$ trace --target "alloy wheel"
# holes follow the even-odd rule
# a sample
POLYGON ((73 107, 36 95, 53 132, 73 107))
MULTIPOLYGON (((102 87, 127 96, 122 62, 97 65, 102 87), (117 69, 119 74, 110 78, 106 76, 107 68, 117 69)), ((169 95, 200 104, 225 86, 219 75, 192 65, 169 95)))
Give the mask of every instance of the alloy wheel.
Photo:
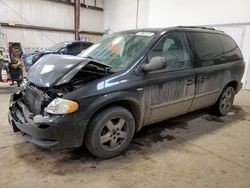
POLYGON ((127 139, 128 135, 128 127, 126 121, 122 118, 114 118, 106 122, 101 132, 100 138, 100 142, 103 148, 104 147, 105 149, 112 150, 116 149, 127 139))
POLYGON ((232 88, 227 88, 223 93, 221 97, 220 105, 219 108, 220 106, 220 111, 223 113, 228 112, 231 108, 233 103, 234 97, 234 92, 232 88))

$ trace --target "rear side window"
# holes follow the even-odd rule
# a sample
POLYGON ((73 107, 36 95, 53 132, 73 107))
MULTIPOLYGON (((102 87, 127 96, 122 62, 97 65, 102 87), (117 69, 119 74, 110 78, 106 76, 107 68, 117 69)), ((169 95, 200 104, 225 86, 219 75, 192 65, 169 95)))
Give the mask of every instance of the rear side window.
POLYGON ((224 58, 228 61, 230 61, 242 59, 242 54, 236 43, 228 36, 224 35, 220 35, 220 37, 224 50, 224 58))
POLYGON ((223 47, 220 41, 218 34, 210 33, 189 32, 188 35, 193 53, 195 61, 198 66, 208 66, 216 64, 220 63, 219 62, 219 58, 222 56, 223 52, 223 47))
POLYGON ((77 55, 83 51, 81 50, 84 50, 88 48, 89 47, 84 44, 85 43, 78 42, 76 43, 74 43, 68 46, 67 49, 67 54, 72 55, 77 55))
POLYGON ((74 43, 72 44, 67 47, 69 53, 70 52, 79 52, 77 51, 81 52, 81 44, 79 43, 74 43))
POLYGON ((81 51, 84 50, 85 50, 91 46, 93 44, 89 43, 81 43, 81 51))

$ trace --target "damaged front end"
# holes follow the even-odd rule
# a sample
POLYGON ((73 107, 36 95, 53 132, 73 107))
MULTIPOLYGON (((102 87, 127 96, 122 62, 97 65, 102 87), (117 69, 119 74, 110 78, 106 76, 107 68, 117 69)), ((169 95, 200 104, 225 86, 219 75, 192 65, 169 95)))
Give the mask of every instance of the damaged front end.
POLYGON ((79 88, 83 87, 90 82, 112 74, 110 67, 99 62, 88 59, 67 56, 49 55, 41 59, 32 67, 26 80, 22 84, 20 90, 11 96, 9 111, 9 121, 13 128, 14 132, 21 131, 25 138, 31 142, 42 147, 77 147, 81 145, 83 136, 82 125, 84 122, 79 123, 79 115, 77 115, 77 110, 79 106, 78 101, 73 101, 64 99, 65 95, 79 88))

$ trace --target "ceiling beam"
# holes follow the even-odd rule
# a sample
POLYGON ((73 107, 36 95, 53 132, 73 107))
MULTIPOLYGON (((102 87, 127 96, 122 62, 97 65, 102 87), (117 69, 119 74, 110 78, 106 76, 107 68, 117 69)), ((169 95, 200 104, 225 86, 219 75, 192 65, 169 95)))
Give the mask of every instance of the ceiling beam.
MULTIPOLYGON (((95 10, 100 11, 104 11, 104 9, 100 7, 89 5, 84 4, 86 3, 80 3, 80 6, 84 8, 95 10)), ((74 3, 70 1, 55 0, 45 0, 43 1, 48 1, 52 2, 65 4, 68 5, 74 6, 74 3)))
MULTIPOLYGON (((75 31, 76 30, 72 29, 57 28, 51 27, 41 26, 33 25, 17 24, 1 23, 0 24, 2 27, 13 28, 24 29, 28 29, 40 31, 47 31, 58 32, 73 33, 74 35, 75 31)), ((103 32, 89 31, 82 30, 78 32, 81 34, 88 34, 102 36, 104 34, 103 32)))
POLYGON ((80 24, 80 0, 74 0, 75 2, 74 11, 74 15, 75 31, 75 40, 79 40, 80 38, 79 32, 80 24))

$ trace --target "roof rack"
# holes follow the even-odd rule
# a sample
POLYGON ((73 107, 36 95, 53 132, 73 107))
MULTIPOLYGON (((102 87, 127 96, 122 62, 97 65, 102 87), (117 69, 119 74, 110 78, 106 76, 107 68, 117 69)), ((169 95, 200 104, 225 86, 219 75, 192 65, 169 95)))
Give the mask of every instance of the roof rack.
POLYGON ((198 26, 177 26, 180 28, 192 28, 205 29, 210 30, 214 30, 216 29, 212 27, 198 26))

